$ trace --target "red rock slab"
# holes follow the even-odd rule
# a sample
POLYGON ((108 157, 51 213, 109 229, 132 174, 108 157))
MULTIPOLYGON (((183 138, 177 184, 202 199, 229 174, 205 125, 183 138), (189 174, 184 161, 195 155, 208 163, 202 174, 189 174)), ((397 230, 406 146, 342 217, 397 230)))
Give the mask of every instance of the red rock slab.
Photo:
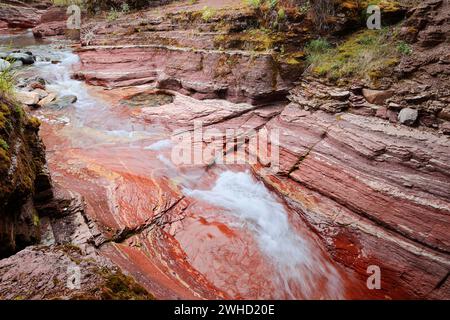
MULTIPOLYGON (((56 156, 49 159, 50 167, 55 174, 62 175, 64 180, 55 176, 55 180, 61 180, 61 184, 84 195, 90 208, 90 215, 108 235, 115 237, 153 223, 154 219, 174 207, 181 202, 183 197, 175 185, 168 179, 148 172, 145 176, 138 175, 126 172, 127 166, 123 167, 119 170, 111 168, 117 166, 116 162, 112 161, 111 154, 102 149, 95 155, 91 152, 87 155, 75 150, 70 151, 66 150, 65 161, 60 157, 56 156), (100 154, 102 150, 105 154, 100 154), (62 163, 67 163, 67 166, 62 163)), ((122 158, 123 164, 132 165, 122 158)))
POLYGON ((246 121, 238 117, 254 109, 254 106, 247 104, 236 104, 223 100, 208 100, 202 101, 186 96, 179 94, 175 94, 175 98, 174 102, 170 104, 152 108, 143 108, 139 117, 150 122, 160 122, 165 123, 173 129, 182 127, 190 130, 193 129, 196 121, 204 127, 226 121, 226 120, 235 119, 241 123, 246 121))
MULTIPOLYGON (((267 124, 268 128, 280 128, 282 133, 280 138, 281 158, 280 162, 294 164, 291 154, 298 154, 298 161, 290 170, 292 178, 342 203, 363 215, 370 216, 388 227, 438 250, 449 251, 449 220, 450 178, 447 169, 449 161, 449 146, 445 137, 402 127, 395 127, 383 120, 348 114, 338 117, 319 112, 311 113, 297 109, 298 117, 285 118, 285 111, 277 118, 267 124), (389 215, 386 211, 387 206, 393 211, 389 215)), ((292 106, 287 106, 288 111, 296 113, 292 106)))
POLYGON ((145 287, 159 299, 223 299, 228 297, 227 295, 215 287, 200 273, 190 265, 185 254, 175 239, 158 227, 152 231, 131 238, 122 244, 113 243, 106 245, 101 248, 102 253, 131 274, 145 287))
POLYGON ((265 181, 286 197, 313 226, 330 247, 330 252, 339 259, 363 275, 365 271, 361 265, 372 259, 384 266, 389 274, 385 294, 391 297, 445 297, 446 275, 450 261, 449 254, 449 239, 450 222, 449 215, 450 183, 448 166, 450 153, 447 137, 430 132, 392 125, 388 122, 370 117, 347 114, 331 115, 320 112, 310 112, 302 110, 294 105, 288 105, 281 115, 267 123, 266 128, 280 128, 283 133, 279 142, 282 172, 277 177, 260 172, 265 181), (337 220, 344 212, 352 222, 348 224, 337 220), (407 283, 406 279, 412 279, 420 285, 416 288, 407 283), (366 257, 365 251, 370 253, 370 258, 366 257), (390 249, 385 252, 384 245, 390 249))
POLYGON ((237 51, 224 52, 215 50, 195 50, 188 48, 178 48, 160 45, 142 45, 128 46, 97 46, 82 48, 78 53, 82 61, 75 75, 90 84, 111 87, 119 87, 146 84, 156 81, 159 88, 178 90, 183 93, 200 99, 217 98, 223 98, 235 102, 261 102, 270 97, 278 97, 286 94, 288 89, 292 86, 289 80, 283 79, 274 66, 275 62, 270 54, 259 54, 255 56, 245 52, 237 51))
POLYGON ((19 2, 18 5, 0 4, 0 21, 3 21, 7 23, 8 27, 13 28, 21 28, 23 29, 32 28, 39 24, 41 16, 43 11, 32 7, 24 3, 19 2))
POLYGON ((368 175, 364 176, 359 172, 331 163, 326 163, 330 161, 313 152, 299 164, 299 169, 291 173, 290 177, 311 189, 318 191, 358 213, 406 236, 431 247, 448 252, 450 241, 448 234, 450 223, 446 208, 437 208, 426 203, 427 198, 422 198, 422 201, 414 201, 414 194, 409 191, 409 194, 398 191, 398 196, 381 192, 370 187, 370 184, 376 184, 376 179, 368 175), (372 181, 369 183, 360 182, 361 180, 372 181))

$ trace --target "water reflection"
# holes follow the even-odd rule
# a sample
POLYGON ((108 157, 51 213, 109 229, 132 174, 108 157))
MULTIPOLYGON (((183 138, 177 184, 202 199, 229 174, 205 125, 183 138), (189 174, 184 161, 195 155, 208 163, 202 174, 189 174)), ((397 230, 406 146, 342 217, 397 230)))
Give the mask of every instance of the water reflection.
POLYGON ((8 34, 0 34, 0 46, 3 46, 15 48, 21 48, 29 46, 40 45, 49 43, 47 41, 41 38, 35 38, 31 29, 26 30, 20 29, 8 29, 8 34))

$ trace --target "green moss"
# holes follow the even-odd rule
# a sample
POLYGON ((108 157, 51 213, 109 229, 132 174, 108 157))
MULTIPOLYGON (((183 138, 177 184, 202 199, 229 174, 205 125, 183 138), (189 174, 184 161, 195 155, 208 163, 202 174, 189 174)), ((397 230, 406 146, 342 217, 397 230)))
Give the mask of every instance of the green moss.
POLYGON ((268 29, 260 28, 253 28, 240 33, 233 33, 224 35, 224 34, 216 36, 214 40, 214 44, 216 48, 227 49, 235 49, 261 52, 271 50, 277 47, 281 47, 286 41, 287 37, 292 36, 289 33, 275 32, 268 29))
POLYGON ((154 300, 155 298, 151 295, 131 277, 125 275, 119 271, 113 274, 109 269, 104 269, 100 272, 106 277, 106 282, 104 287, 102 291, 102 298, 108 300, 154 300))
POLYGON ((9 146, 7 142, 1 138, 0 139, 0 148, 1 148, 6 151, 10 150, 9 149, 9 146))
POLYGON ((399 62, 399 55, 395 45, 396 41, 392 39, 391 32, 387 29, 381 30, 366 30, 353 35, 335 48, 327 45, 323 42, 318 40, 306 47, 308 54, 308 60, 312 66, 312 72, 320 76, 326 77, 332 81, 345 81, 355 77, 373 82, 380 78, 393 66, 399 62))
POLYGON ((405 55, 411 55, 412 53, 412 49, 410 45, 403 41, 400 41, 397 46, 397 49, 400 54, 405 55))
POLYGON ((216 9, 206 6, 202 9, 201 14, 203 20, 208 22, 209 21, 216 16, 217 11, 216 10, 216 9))
POLYGON ((29 128, 30 128, 35 131, 39 130, 41 124, 40 120, 35 117, 31 117, 28 119, 27 126, 29 128))
POLYGON ((14 111, 16 115, 19 119, 23 119, 24 117, 24 111, 22 107, 18 104, 17 103, 14 107, 14 111))
POLYGON ((11 160, 9 156, 8 155, 7 151, 2 148, 0 148, 0 173, 4 174, 5 173, 7 172, 11 164, 11 160))
POLYGON ((401 9, 401 5, 398 1, 382 0, 370 0, 366 1, 363 1, 362 6, 366 8, 370 5, 378 5, 383 12, 395 12, 401 9))
POLYGON ((35 212, 33 215, 33 225, 36 227, 40 226, 40 220, 39 215, 35 212))

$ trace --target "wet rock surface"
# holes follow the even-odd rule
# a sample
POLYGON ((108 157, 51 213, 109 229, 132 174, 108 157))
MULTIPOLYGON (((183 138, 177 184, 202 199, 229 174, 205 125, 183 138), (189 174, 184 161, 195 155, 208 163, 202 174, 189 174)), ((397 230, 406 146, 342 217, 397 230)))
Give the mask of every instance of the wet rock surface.
MULTIPOLYGON (((450 208, 448 80, 447 60, 448 2, 433 0, 423 3, 409 12, 401 34, 413 46, 412 54, 404 56, 394 71, 395 78, 377 87, 359 83, 340 86, 306 75, 299 79, 304 67, 302 57, 287 66, 268 50, 260 48, 261 42, 236 35, 258 19, 252 12, 230 13, 224 19, 230 29, 219 37, 211 22, 197 16, 194 9, 183 15, 178 7, 168 6, 162 17, 151 11, 136 14, 137 21, 126 21, 127 16, 82 32, 84 47, 76 51, 81 61, 74 69, 76 77, 98 88, 88 87, 89 95, 72 78, 62 80, 78 90, 78 99, 52 96, 45 83, 23 85, 41 98, 36 114, 42 121, 50 168, 57 185, 52 199, 44 192, 37 208, 40 212, 43 247, 30 248, 0 263, 0 296, 10 298, 22 297, 25 286, 42 286, 38 279, 43 273, 58 280, 45 285, 42 293, 27 294, 24 298, 51 298, 59 291, 62 298, 105 298, 105 275, 97 271, 105 266, 114 271, 116 265, 127 271, 147 290, 161 299, 352 298, 403 299, 407 298, 448 299, 450 290, 448 271, 450 267, 450 208), (279 148, 279 171, 266 170, 272 164, 262 156, 251 166, 252 171, 275 195, 258 202, 252 188, 259 182, 232 175, 234 183, 220 187, 226 170, 208 156, 201 165, 175 164, 169 160, 174 138, 193 131, 199 121, 223 142, 229 141, 225 129, 241 130, 242 135, 281 130, 280 140, 269 140, 269 145, 279 148), (277 247, 293 249, 287 255, 294 260, 301 248, 307 258, 290 278, 292 271, 280 255, 269 256, 250 229, 235 227, 243 223, 235 215, 250 214, 233 201, 242 194, 250 194, 248 200, 271 213, 284 212, 290 223, 289 236, 277 247), (74 260, 79 262, 93 283, 82 282, 85 292, 69 292, 58 282, 65 280, 61 272, 74 260), (367 267, 374 265, 382 269, 382 289, 376 292, 366 289, 367 267), (27 275, 15 292, 12 283, 23 274, 27 275), (54 261, 58 268, 50 270, 41 266, 46 261, 54 261), (65 108, 50 107, 55 101, 67 99, 65 108), (27 261, 34 269, 21 266, 19 261, 27 261), (222 201, 232 206, 227 215, 222 201), (279 281, 289 282, 289 293, 279 281), (73 244, 79 249, 63 249, 73 244), (306 236, 299 243, 296 235, 306 236)), ((349 19, 344 14, 334 31, 346 32, 349 19)), ((407 9, 397 8, 390 14, 394 22, 400 20, 407 9)), ((211 147, 214 139, 203 136, 198 143, 211 147)), ((235 147, 226 149, 220 144, 224 155, 234 155, 235 147)), ((28 211, 34 200, 26 200, 22 210, 28 211)), ((241 173, 250 167, 242 165, 231 169, 241 173)), ((292 25, 299 30, 306 26, 299 22, 292 25)), ((294 37, 283 41, 289 44, 300 38, 294 37)), ((253 229, 267 231, 261 224, 253 229)), ((140 297, 143 291, 131 289, 140 297)))

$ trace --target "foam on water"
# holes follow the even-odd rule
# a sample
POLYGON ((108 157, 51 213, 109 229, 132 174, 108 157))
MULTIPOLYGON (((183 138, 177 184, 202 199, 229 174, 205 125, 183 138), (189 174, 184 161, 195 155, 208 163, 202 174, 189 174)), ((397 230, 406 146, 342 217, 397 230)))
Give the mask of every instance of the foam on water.
POLYGON ((74 65, 79 62, 79 57, 71 52, 65 51, 60 51, 53 58, 61 62, 57 64, 53 64, 48 61, 39 61, 35 64, 40 70, 41 74, 50 82, 47 86, 48 90, 58 94, 59 96, 70 95, 75 95, 78 99, 75 106, 81 108, 93 108, 98 106, 98 102, 90 96, 83 82, 71 78, 71 70, 74 65))
POLYGON ((152 144, 151 145, 144 148, 144 150, 158 151, 166 149, 170 149, 172 146, 172 141, 168 139, 164 140, 162 140, 152 144))
POLYGON ((226 171, 221 174, 211 190, 200 190, 184 189, 185 194, 225 209, 227 213, 237 217, 242 223, 242 227, 249 229, 254 235, 259 245, 260 250, 272 261, 277 272, 277 276, 274 280, 285 287, 285 291, 290 298, 297 298, 294 293, 294 288, 299 289, 306 296, 311 296, 318 290, 316 280, 320 277, 325 278, 327 291, 324 297, 335 298, 341 298, 341 292, 340 276, 335 269, 320 253, 318 248, 314 248, 314 243, 303 238, 293 230, 288 219, 288 215, 285 209, 272 195, 262 182, 258 182, 247 172, 237 172, 226 171))

